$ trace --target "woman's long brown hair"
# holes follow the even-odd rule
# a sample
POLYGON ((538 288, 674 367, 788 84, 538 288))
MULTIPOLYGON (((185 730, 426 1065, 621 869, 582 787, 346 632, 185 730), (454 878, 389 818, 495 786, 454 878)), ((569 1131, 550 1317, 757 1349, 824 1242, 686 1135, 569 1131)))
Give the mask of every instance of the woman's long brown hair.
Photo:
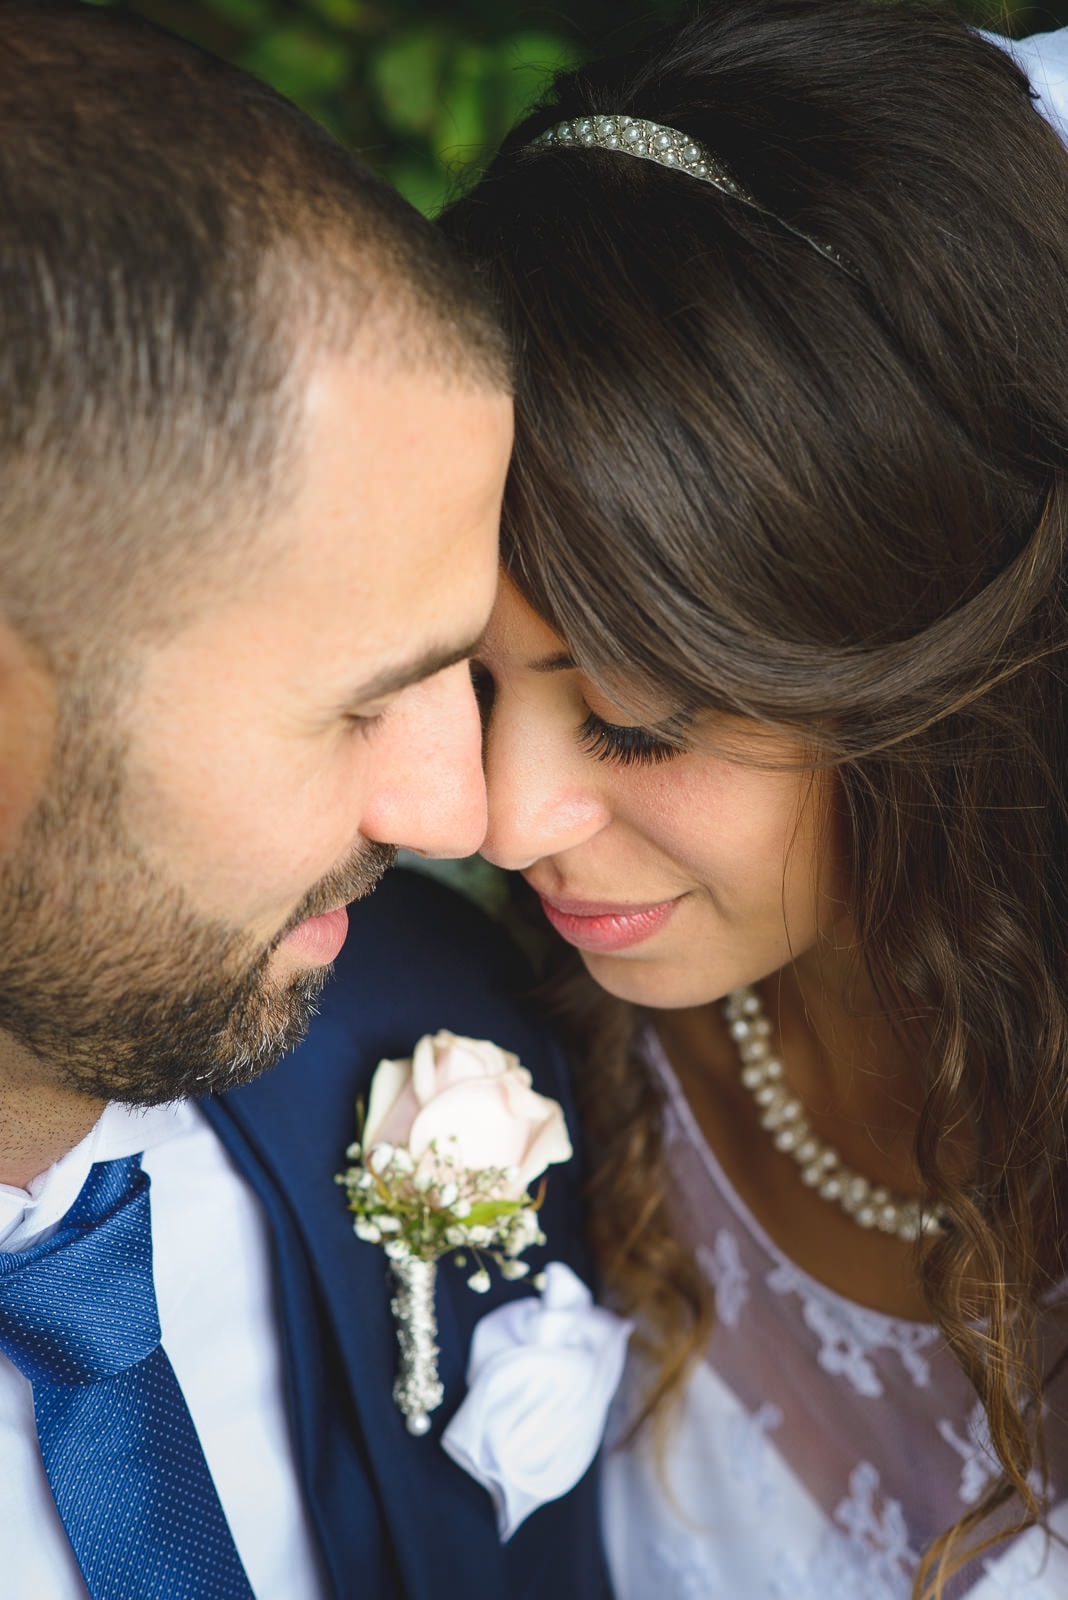
MULTIPOLYGON (((919 1035, 926 1096, 915 1149, 923 1182, 950 1220, 918 1266, 930 1311, 984 1404, 1003 1477, 987 1499, 935 1542, 916 1575, 916 1595, 941 1595, 945 1580, 999 1527, 1037 1520, 1043 1510, 1027 1479, 1043 1454, 1037 1304, 1064 1270, 1062 1202, 1068 1165, 1068 670, 1064 549, 1068 528, 1068 154, 1031 105, 1026 82, 1007 57, 938 8, 849 0, 725 0, 631 56, 560 78, 551 99, 514 133, 484 179, 443 221, 493 290, 518 355, 517 442, 503 529, 508 570, 586 672, 621 698, 714 708, 801 733, 836 770, 852 845, 852 911, 866 971, 892 1025, 919 1035), (551 123, 609 111, 670 123, 712 147, 768 209, 766 216, 689 177, 612 152, 528 146, 551 123), (955 1172, 942 1134, 964 1118, 976 1153, 972 1172, 955 1172), (831 243, 858 269, 859 283, 783 223, 831 243)), ((590 1191, 590 1233, 605 1278, 624 1305, 640 1307, 657 1354, 657 1404, 677 1388, 708 1334, 708 1293, 673 1228, 660 1153, 659 1101, 634 1043, 635 1017, 573 976, 562 991, 582 1046, 580 1076, 595 1170, 590 1191)))

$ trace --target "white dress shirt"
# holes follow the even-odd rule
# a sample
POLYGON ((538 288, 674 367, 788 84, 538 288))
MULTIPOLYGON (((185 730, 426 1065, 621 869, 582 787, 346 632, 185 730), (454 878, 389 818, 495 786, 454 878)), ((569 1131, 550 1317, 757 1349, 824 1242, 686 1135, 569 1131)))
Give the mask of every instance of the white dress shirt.
MULTIPOLYGON (((110 1105, 86 1139, 24 1190, 0 1185, 0 1250, 23 1250, 52 1232, 81 1190, 93 1162, 144 1152, 143 1167, 151 1179, 151 1212, 155 1279, 163 1343, 186 1399, 235 1542, 257 1600, 323 1600, 324 1590, 298 1479, 285 1406, 280 1342, 277 1338, 269 1236, 260 1206, 202 1113, 189 1102, 138 1112, 110 1105)), ((0 1354, 0 1592, 24 1600, 86 1600, 86 1589, 53 1502, 37 1444, 30 1383, 0 1354)))

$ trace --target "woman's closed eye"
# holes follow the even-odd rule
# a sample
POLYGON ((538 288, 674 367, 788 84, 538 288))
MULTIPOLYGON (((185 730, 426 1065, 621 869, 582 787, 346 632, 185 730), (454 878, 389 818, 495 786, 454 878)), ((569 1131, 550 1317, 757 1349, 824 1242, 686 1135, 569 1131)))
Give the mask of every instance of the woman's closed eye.
MULTIPOLYGON (((652 727, 614 722, 594 711, 580 699, 581 686, 573 681, 577 676, 573 668, 559 675, 569 681, 566 694, 559 703, 559 715, 566 718, 578 702, 585 715, 575 734, 580 749, 597 760, 625 767, 662 764, 684 753, 689 747, 688 734, 694 717, 685 712, 672 715, 652 727)), ((497 697, 497 682, 493 672, 484 661, 474 659, 470 667, 473 688, 482 718, 484 737, 488 737, 497 697)))
POLYGON ((597 760, 614 763, 623 767, 661 764, 685 753, 681 727, 656 731, 637 725, 613 724, 590 711, 578 730, 579 747, 597 760))

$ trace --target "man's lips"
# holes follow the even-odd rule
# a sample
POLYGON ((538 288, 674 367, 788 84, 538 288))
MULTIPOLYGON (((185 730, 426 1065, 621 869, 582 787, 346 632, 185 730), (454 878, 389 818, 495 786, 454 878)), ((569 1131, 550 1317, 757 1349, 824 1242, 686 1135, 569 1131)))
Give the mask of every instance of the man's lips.
POLYGON ((614 952, 641 943, 661 930, 672 917, 682 897, 654 903, 630 904, 579 900, 538 894, 547 919, 563 938, 577 947, 594 952, 614 952))
POLYGON ((348 929, 348 914, 346 906, 342 906, 326 913, 306 918, 290 931, 282 942, 284 946, 294 951, 313 965, 322 966, 328 965, 336 959, 344 944, 348 929))

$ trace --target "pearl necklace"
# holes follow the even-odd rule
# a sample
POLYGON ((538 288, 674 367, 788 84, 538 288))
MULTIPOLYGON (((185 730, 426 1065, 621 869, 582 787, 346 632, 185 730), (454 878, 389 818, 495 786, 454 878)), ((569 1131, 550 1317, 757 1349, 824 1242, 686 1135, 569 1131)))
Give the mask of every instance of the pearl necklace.
POLYGON ((813 1133, 800 1102, 784 1086, 782 1062, 772 1053, 771 1028, 755 990, 745 986, 728 995, 723 1007, 729 1033, 736 1045, 742 1065, 741 1078, 760 1109, 760 1123, 773 1134, 774 1145, 799 1165, 803 1182, 829 1201, 836 1204, 862 1228, 881 1231, 909 1242, 939 1232, 945 1216, 942 1206, 925 1207, 917 1200, 894 1195, 886 1187, 874 1185, 845 1164, 838 1153, 813 1133))

